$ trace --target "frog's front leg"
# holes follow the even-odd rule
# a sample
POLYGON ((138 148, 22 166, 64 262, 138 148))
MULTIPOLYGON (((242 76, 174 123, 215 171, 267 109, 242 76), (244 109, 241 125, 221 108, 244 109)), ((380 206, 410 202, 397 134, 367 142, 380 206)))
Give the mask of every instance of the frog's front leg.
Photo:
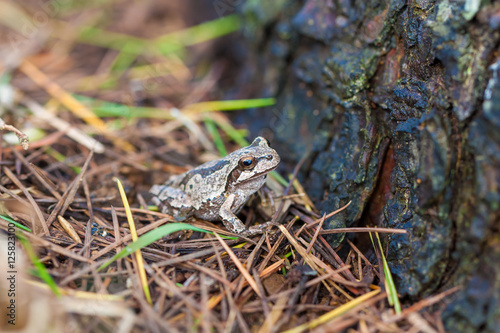
POLYGON ((239 218, 232 212, 231 208, 234 202, 235 198, 235 194, 230 194, 221 206, 219 211, 219 215, 223 223, 228 230, 236 234, 242 234, 247 230, 245 226, 239 218))
POLYGON ((270 226, 275 224, 270 223, 266 223, 256 226, 251 227, 247 229, 240 219, 232 212, 231 208, 234 202, 235 198, 235 194, 230 194, 222 205, 219 211, 219 215, 226 228, 230 231, 236 234, 239 234, 243 236, 250 236, 264 233, 270 226))
POLYGON ((194 210, 191 199, 186 193, 179 189, 165 185, 154 185, 150 190, 150 192, 153 196, 152 202, 157 205, 160 210, 164 213, 169 214, 174 216, 175 220, 179 221, 183 221, 188 217, 192 216, 194 210))

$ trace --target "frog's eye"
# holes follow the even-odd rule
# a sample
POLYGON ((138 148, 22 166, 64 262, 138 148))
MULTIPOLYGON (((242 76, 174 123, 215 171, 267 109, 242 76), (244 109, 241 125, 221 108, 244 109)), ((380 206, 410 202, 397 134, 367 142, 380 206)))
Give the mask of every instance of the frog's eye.
POLYGON ((249 170, 247 169, 252 169, 255 165, 255 160, 253 156, 243 156, 239 161, 239 165, 244 169, 249 170))

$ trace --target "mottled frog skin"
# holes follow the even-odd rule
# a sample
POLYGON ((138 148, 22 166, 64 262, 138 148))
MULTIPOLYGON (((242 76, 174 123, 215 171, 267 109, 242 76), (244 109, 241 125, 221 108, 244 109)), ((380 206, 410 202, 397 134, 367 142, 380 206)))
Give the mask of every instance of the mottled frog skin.
POLYGON ((264 185, 267 174, 278 166, 280 158, 276 151, 269 146, 269 142, 264 137, 257 137, 249 146, 240 149, 220 159, 208 162, 180 175, 163 185, 155 185, 149 190, 153 197, 153 202, 165 213, 172 215, 180 221, 192 216, 209 221, 222 221, 229 231, 245 236, 261 233, 270 223, 266 223, 247 229, 239 218, 235 215, 239 212, 251 195, 257 191, 264 185))

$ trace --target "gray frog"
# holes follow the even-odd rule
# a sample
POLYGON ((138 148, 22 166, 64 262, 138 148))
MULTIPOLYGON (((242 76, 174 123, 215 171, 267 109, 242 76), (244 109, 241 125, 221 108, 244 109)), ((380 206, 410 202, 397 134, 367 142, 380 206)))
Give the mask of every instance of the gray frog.
POLYGON ((163 185, 155 185, 149 190, 153 197, 152 201, 165 213, 173 215, 175 219, 181 221, 191 216, 209 221, 222 221, 229 231, 245 236, 261 233, 271 222, 247 229, 240 219, 235 215, 239 212, 251 195, 257 191, 264 185, 267 174, 276 168, 280 162, 280 158, 276 151, 269 146, 269 142, 264 137, 257 137, 249 146, 239 149, 220 159, 208 162, 180 175, 163 185))

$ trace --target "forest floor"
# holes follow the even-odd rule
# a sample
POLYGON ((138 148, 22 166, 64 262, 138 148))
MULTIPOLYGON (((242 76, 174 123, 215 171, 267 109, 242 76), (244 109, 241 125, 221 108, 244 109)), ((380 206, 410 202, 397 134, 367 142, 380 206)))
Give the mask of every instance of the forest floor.
MULTIPOLYGON (((445 332, 439 315, 453 289, 428 298, 400 303, 384 257, 383 237, 402 230, 363 228, 330 231, 322 230, 323 221, 335 213, 320 215, 295 177, 302 164, 288 166, 289 176, 280 168, 268 178, 267 187, 238 214, 247 225, 273 220, 278 226, 263 235, 243 237, 229 233, 222 224, 190 219, 182 223, 152 207, 146 196, 149 188, 202 163, 247 145, 248 130, 232 123, 230 112, 272 105, 273 98, 247 98, 243 91, 234 94, 242 98, 220 101, 221 91, 231 80, 232 62, 217 50, 227 45, 242 26, 238 16, 193 17, 190 2, 107 0, 79 2, 53 0, 46 3, 31 1, 16 2, 0 0, 0 37, 1 45, 0 107, 3 124, 0 189, 2 198, 0 222, 2 247, 0 257, 1 272, 12 271, 16 284, 14 328, 32 332, 183 332, 187 331, 246 332, 340 332, 445 332), (361 247, 346 238, 338 248, 332 248, 325 238, 328 233, 346 234, 371 232, 372 245, 361 247), (11 259, 14 245, 16 257, 11 259)), ((13 298, 2 292, 0 304, 10 304, 13 298)), ((12 323, 1 322, 0 330, 12 329, 12 323)), ((0 289, 9 287, 2 276, 0 289)), ((11 320, 9 309, 2 317, 11 320)))

